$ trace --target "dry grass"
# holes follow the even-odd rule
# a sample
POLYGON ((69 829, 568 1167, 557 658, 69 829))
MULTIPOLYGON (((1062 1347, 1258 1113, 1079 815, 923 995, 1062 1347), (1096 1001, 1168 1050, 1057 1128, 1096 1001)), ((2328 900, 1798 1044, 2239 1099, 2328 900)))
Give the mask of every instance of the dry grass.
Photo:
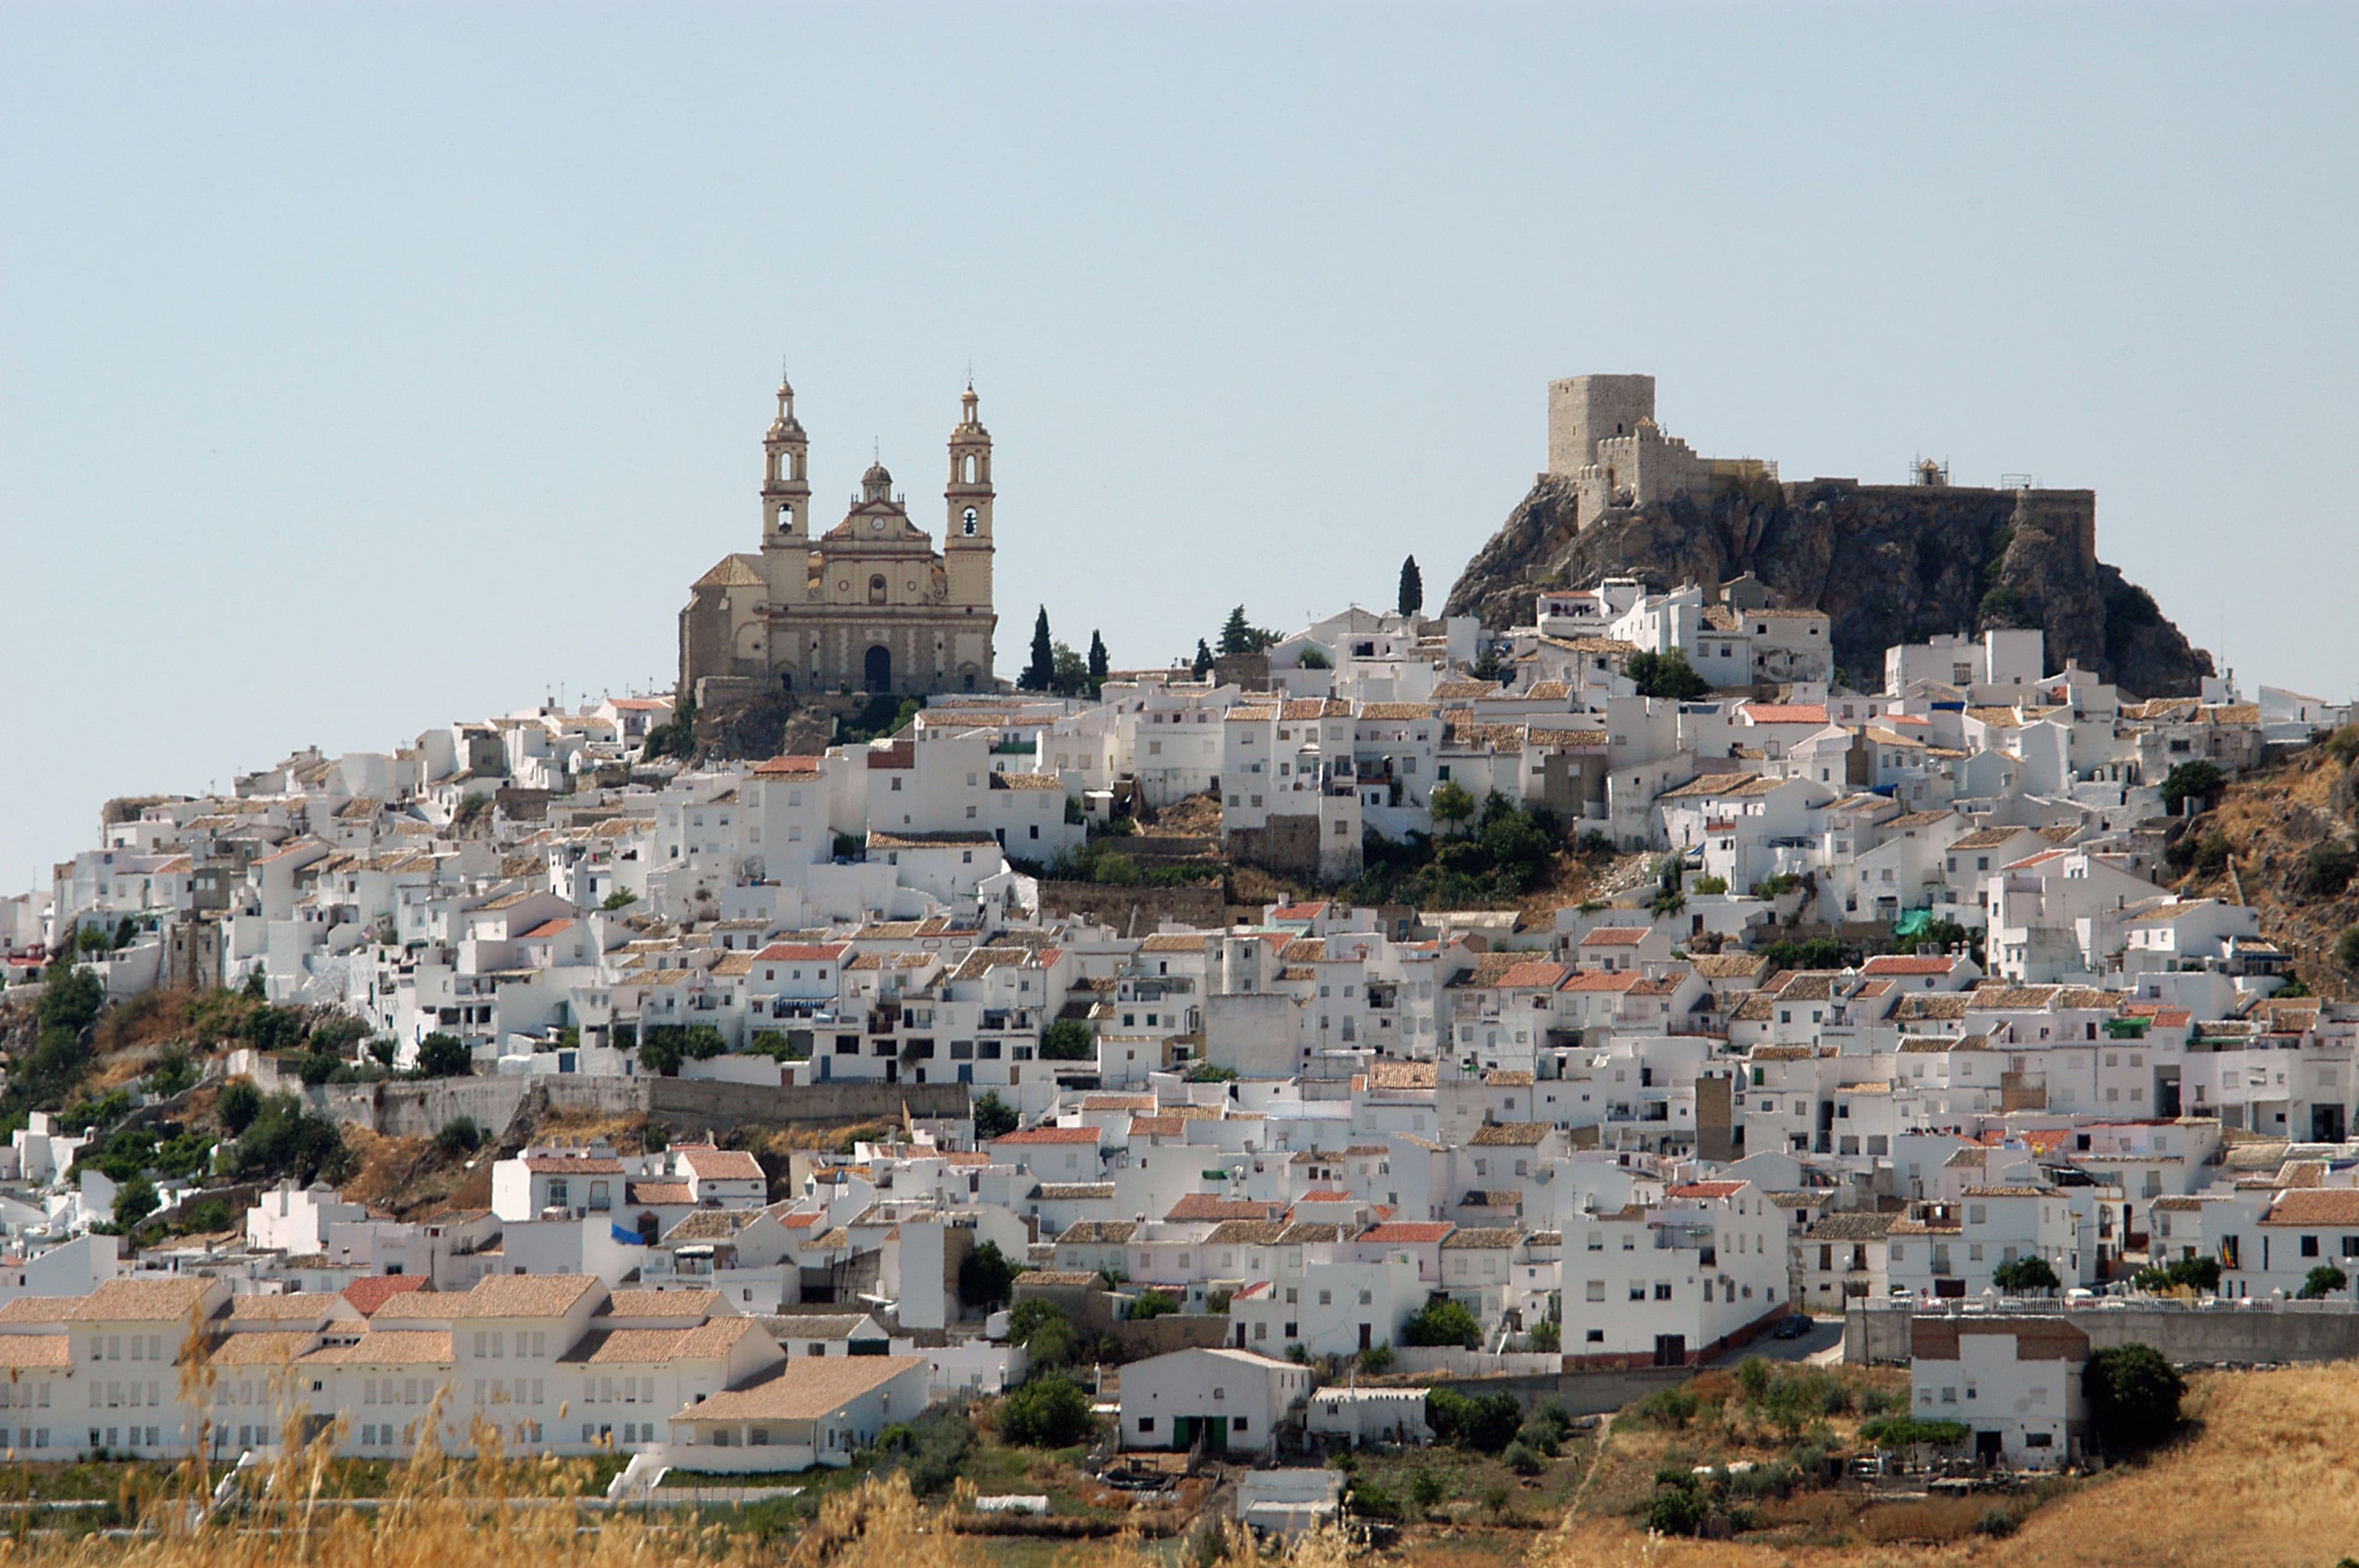
MULTIPOLYGON (((1837 1564, 2107 1568, 2325 1568, 2359 1549, 2359 1369, 2344 1366, 2198 1377, 2190 1400, 2190 1438, 2147 1465, 2115 1471, 2034 1512, 2012 1539, 1956 1538, 1962 1514, 1985 1501, 1896 1504, 1843 1525, 1843 1539, 1700 1541, 1650 1539, 1622 1517, 1584 1513, 1535 1537, 1527 1532, 1420 1531, 1386 1560, 1427 1568, 1831 1568, 1837 1564)), ((618 1515, 523 1503, 523 1498, 580 1496, 589 1468, 549 1459, 453 1465, 428 1452, 397 1471, 382 1515, 308 1507, 330 1472, 324 1450, 316 1446, 278 1462, 252 1512, 196 1525, 185 1499, 201 1495, 219 1474, 189 1469, 174 1499, 158 1498, 147 1512, 150 1532, 131 1540, 33 1536, 0 1542, 0 1559, 38 1568, 506 1568, 566 1560, 576 1568, 688 1568, 781 1562, 794 1568, 1006 1568, 1015 1548, 955 1534, 897 1477, 832 1493, 812 1522, 783 1549, 750 1535, 729 1536, 669 1515, 618 1515)), ((1355 1555, 1339 1537, 1315 1537, 1287 1553, 1266 1553, 1211 1516, 1176 1550, 1125 1537, 1056 1549, 1027 1542, 1022 1561, 1038 1568, 1169 1568, 1175 1560, 1200 1567, 1343 1568, 1355 1555)))
POLYGON ((1836 1563, 1987 1565, 1991 1568, 2183 1568, 2234 1563, 2240 1568, 2328 1568, 2344 1555, 2359 1555, 2359 1367, 2341 1364, 2265 1373, 2198 1375, 2190 1395, 2190 1436, 2147 1465, 2118 1469, 2029 1514, 2017 1535, 2001 1541, 1971 1537, 1938 1546, 1919 1542, 1955 1531, 1965 1507, 1978 1516, 1987 1503, 1889 1506, 1847 1528, 1843 1544, 1801 1545, 1787 1540, 1721 1542, 1650 1540, 1625 1519, 1582 1516, 1544 1538, 1534 1549, 1531 1568, 1576 1568, 1625 1563, 1676 1568, 1830 1568, 1836 1563))

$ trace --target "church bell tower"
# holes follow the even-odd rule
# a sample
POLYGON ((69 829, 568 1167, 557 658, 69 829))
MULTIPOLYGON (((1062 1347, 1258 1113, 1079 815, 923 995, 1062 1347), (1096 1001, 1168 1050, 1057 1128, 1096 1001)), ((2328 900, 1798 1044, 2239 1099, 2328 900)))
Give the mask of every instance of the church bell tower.
POLYGON ((808 478, 808 439, 794 413, 794 390, 783 375, 777 394, 778 412, 764 438, 765 462, 761 494, 764 549, 808 549, 810 536, 810 488, 808 478))
POLYGON ((950 475, 945 492, 947 507, 944 548, 950 602, 989 611, 993 601, 993 522, 992 440, 979 418, 977 395, 970 382, 962 398, 962 416, 949 439, 950 475))

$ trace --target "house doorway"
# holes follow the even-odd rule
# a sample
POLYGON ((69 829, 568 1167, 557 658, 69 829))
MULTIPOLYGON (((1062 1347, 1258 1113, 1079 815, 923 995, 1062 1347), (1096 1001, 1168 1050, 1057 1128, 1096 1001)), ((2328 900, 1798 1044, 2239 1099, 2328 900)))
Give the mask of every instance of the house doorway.
POLYGON ((867 689, 873 692, 886 692, 892 689, 892 657, 888 648, 881 643, 868 648, 864 661, 864 679, 867 689))

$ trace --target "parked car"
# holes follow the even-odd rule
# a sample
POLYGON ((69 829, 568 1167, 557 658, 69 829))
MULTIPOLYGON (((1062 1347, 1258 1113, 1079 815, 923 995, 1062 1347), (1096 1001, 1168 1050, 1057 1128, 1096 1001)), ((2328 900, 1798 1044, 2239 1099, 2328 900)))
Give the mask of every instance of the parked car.
POLYGON ((1781 1340, 1791 1340, 1807 1336, 1815 1325, 1813 1319, 1805 1314, 1794 1314, 1780 1322, 1773 1331, 1773 1337, 1781 1340))

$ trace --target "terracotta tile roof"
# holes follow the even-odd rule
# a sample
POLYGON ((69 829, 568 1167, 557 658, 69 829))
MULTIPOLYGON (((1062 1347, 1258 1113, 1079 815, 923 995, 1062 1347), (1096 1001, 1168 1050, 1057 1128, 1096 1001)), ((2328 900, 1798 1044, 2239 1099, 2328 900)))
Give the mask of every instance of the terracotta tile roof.
POLYGON ((1579 946, 1602 947, 1634 947, 1642 944, 1654 933, 1651 926, 1601 926, 1593 929, 1581 939, 1579 946))
POLYGON ((1514 1248, 1523 1238, 1526 1233, 1513 1227, 1475 1227, 1454 1228, 1440 1244, 1446 1249, 1503 1249, 1514 1248))
POLYGON ((1388 1221, 1371 1226, 1353 1238, 1353 1241, 1381 1245, 1421 1245, 1441 1242, 1457 1227, 1449 1222, 1408 1222, 1388 1221))
POLYGON ((741 1151, 725 1151, 709 1146, 679 1146, 675 1151, 699 1181, 721 1180, 758 1181, 765 1179, 761 1167, 753 1154, 741 1151))
POLYGON ((66 1314, 68 1321, 186 1322, 210 1281, 184 1279, 116 1279, 103 1282, 86 1297, 81 1298, 66 1314))
POLYGON ((1138 1227, 1134 1221, 1077 1221, 1054 1238, 1059 1245, 1121 1245, 1128 1243, 1136 1233, 1138 1227))
POLYGON ((1476 1147, 1536 1147, 1545 1140, 1551 1129, 1549 1124, 1542 1122, 1514 1122, 1510 1123, 1488 1123, 1478 1129, 1470 1139, 1470 1145, 1476 1147))
POLYGON ((840 958, 849 948, 849 945, 842 943, 827 944, 778 943, 766 946, 753 955, 756 959, 770 962, 830 962, 840 958))
POLYGON ((609 1318, 704 1318, 722 1299, 719 1291, 708 1289, 667 1290, 636 1289, 613 1292, 603 1314, 609 1318))
POLYGON ((685 1180, 633 1180, 626 1184, 625 1203, 632 1205, 647 1205, 652 1206, 693 1204, 695 1200, 692 1185, 685 1180))
POLYGON ((2359 1226, 2359 1188, 2334 1188, 2314 1187, 2283 1192, 2258 1223, 2269 1226, 2359 1226))
POLYGON ((371 1316, 386 1301, 396 1296, 427 1288, 429 1281, 425 1276, 414 1275, 372 1276, 354 1280, 346 1286, 342 1293, 364 1316, 371 1316))
POLYGON ((303 1365, 449 1365, 454 1361, 453 1334, 448 1331, 371 1330, 350 1345, 323 1346, 300 1357, 303 1365))
POLYGON ((1021 1147, 1077 1144, 1098 1144, 1100 1138, 1099 1130, 1093 1127, 1074 1127, 1047 1126, 1012 1132, 992 1141, 994 1146, 1015 1146, 1021 1147))
POLYGON ((769 1377, 738 1389, 724 1390, 680 1410, 673 1419, 693 1422, 804 1421, 823 1418, 850 1401, 913 1369, 923 1370, 929 1364, 924 1357, 798 1357, 786 1362, 769 1377))
POLYGON ((527 1172, 536 1174, 572 1175, 621 1174, 623 1168, 619 1159, 610 1157, 529 1156, 524 1160, 527 1172))
POLYGON ((1894 1225, 1895 1216, 1862 1211, 1846 1211, 1821 1216, 1805 1233, 1810 1239, 1828 1240, 1874 1240, 1886 1238, 1894 1225))
POLYGON ((1438 1082, 1438 1067, 1430 1061, 1395 1061, 1372 1062, 1367 1076, 1371 1088, 1397 1089, 1435 1088, 1438 1082))
POLYGON ((389 1325, 403 1321, 520 1317, 534 1318, 560 1316, 592 1289, 603 1292, 605 1287, 596 1277, 584 1275, 490 1275, 465 1292, 413 1292, 383 1303, 371 1321, 389 1325))
POLYGON ((1164 1216, 1166 1221, 1182 1223, 1212 1222, 1217 1224, 1235 1219, 1262 1220, 1276 1217, 1283 1206, 1249 1199, 1229 1199, 1209 1194, 1190 1194, 1180 1198, 1164 1216))
POLYGON ((323 1292, 288 1292, 269 1295, 241 1295, 231 1298, 229 1316, 233 1322, 269 1321, 274 1322, 302 1321, 334 1316, 341 1307, 349 1304, 343 1295, 323 1292))
POLYGON ((1780 704, 1751 702, 1740 706, 1739 710, 1754 724, 1811 724, 1825 726, 1830 722, 1827 708, 1824 704, 1780 704))
POLYGON ((1228 1219, 1217 1225, 1202 1238, 1202 1245, 1268 1245, 1276 1242, 1285 1227, 1281 1222, 1264 1219, 1228 1219))
POLYGON ((665 1363, 682 1360, 719 1360, 745 1336, 762 1332, 758 1326, 745 1317, 729 1317, 682 1328, 593 1329, 559 1357, 559 1365, 604 1365, 665 1363))
POLYGON ((1867 959, 1860 972, 1872 976, 1947 976, 1957 967, 1958 960, 1945 957, 1894 955, 1877 955, 1867 959))
POLYGON ((0 1334, 0 1370, 18 1368, 62 1368, 71 1366, 71 1339, 64 1334, 0 1334))
POLYGON ((318 1336, 310 1331, 259 1331, 227 1335, 211 1353, 210 1361, 215 1367, 290 1366, 311 1349, 318 1336))
POLYGON ((1666 1195, 1671 1197, 1710 1199, 1722 1199, 1734 1195, 1745 1184, 1740 1181, 1713 1180, 1695 1182, 1666 1187, 1666 1195))

